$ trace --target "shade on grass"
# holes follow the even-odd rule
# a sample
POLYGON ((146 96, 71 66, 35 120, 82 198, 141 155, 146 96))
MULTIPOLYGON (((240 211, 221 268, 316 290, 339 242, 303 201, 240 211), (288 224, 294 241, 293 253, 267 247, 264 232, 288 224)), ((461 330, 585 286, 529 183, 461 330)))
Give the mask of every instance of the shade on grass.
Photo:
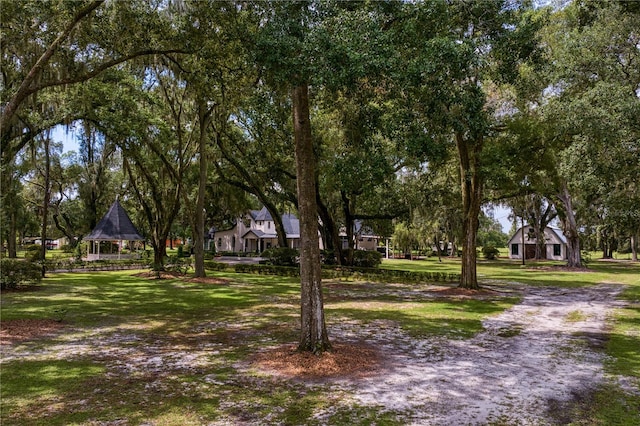
MULTIPOLYGON (((69 327, 61 336, 21 344, 21 351, 46 351, 53 345, 64 345, 66 332, 74 339, 83 339, 96 330, 114 330, 123 335, 131 334, 136 339, 126 340, 127 350, 145 355, 159 341, 190 354, 202 339, 215 344, 208 353, 210 364, 200 369, 174 372, 164 376, 149 374, 116 374, 104 360, 77 357, 60 361, 38 359, 4 362, 2 366, 2 424, 90 424, 125 419, 132 424, 149 423, 171 425, 202 424, 203 420, 223 422, 227 419, 243 419, 248 423, 267 418, 280 424, 304 424, 315 409, 335 405, 335 392, 321 385, 311 389, 299 384, 275 381, 237 371, 235 365, 246 361, 265 344, 291 343, 296 337, 299 308, 299 281, 290 278, 211 272, 207 275, 223 279, 217 284, 195 283, 179 279, 157 280, 134 276, 133 271, 51 274, 37 290, 2 294, 2 321, 18 318, 51 318, 62 309, 67 310, 63 322, 69 327)), ((414 337, 427 338, 435 335, 464 340, 482 329, 482 319, 501 312, 517 300, 510 297, 497 297, 486 300, 405 298, 387 293, 388 284, 342 282, 324 288, 330 294, 326 306, 328 323, 345 321, 359 323, 388 320, 414 337)), ((637 375, 640 368, 640 355, 637 350, 640 327, 640 266, 593 262, 591 272, 563 272, 543 263, 525 269, 508 261, 480 262, 478 269, 482 281, 499 287, 504 281, 544 285, 584 286, 604 282, 619 282, 629 285, 623 293, 630 305, 616 315, 608 350, 615 358, 608 367, 611 372, 637 375)), ((392 413, 346 406, 339 406, 325 422, 336 424, 403 424, 404 417, 392 413)), ((441 264, 436 261, 385 261, 383 266, 420 271, 456 272, 460 263, 446 258, 441 264)), ((402 284, 401 288, 411 294, 420 285, 402 284)), ((603 403, 594 410, 603 414, 608 408, 603 403)))

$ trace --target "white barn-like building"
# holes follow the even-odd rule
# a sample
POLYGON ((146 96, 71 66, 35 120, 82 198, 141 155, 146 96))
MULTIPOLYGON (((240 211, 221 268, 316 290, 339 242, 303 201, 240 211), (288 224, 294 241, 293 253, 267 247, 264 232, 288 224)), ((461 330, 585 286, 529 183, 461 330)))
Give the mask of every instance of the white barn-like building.
MULTIPOLYGON (((508 242, 507 246, 509 250, 509 258, 514 259, 522 259, 522 254, 525 253, 525 259, 533 259, 535 256, 535 249, 537 242, 532 226, 525 225, 517 230, 508 242), (523 229, 524 227, 524 246, 523 243, 523 229)), ((543 254, 544 258, 551 260, 565 260, 567 257, 567 241, 561 230, 557 227, 547 226, 544 231, 545 245, 545 250, 543 254)))

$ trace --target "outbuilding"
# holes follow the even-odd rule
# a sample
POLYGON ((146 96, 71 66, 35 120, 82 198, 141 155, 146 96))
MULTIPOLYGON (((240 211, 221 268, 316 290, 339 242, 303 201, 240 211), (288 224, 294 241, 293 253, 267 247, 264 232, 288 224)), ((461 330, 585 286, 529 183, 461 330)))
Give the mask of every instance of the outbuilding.
MULTIPOLYGON (((525 225, 517 230, 508 242, 509 254, 509 258, 514 259, 522 259, 523 252, 526 260, 535 258, 536 245, 538 244, 533 227, 529 225, 525 225)), ((565 260, 567 257, 567 241, 561 230, 557 227, 547 226, 544 230, 544 245, 545 249, 542 252, 542 258, 552 260, 565 260)))

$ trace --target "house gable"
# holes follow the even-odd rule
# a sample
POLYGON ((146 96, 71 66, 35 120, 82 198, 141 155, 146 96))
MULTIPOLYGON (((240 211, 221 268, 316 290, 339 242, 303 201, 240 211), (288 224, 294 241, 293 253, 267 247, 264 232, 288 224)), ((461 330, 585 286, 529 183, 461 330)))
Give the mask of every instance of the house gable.
MULTIPOLYGON (((527 252, 526 258, 530 257, 529 249, 537 244, 537 240, 534 235, 531 225, 526 225, 517 229, 517 230, 508 241, 507 246, 509 250, 509 257, 513 259, 521 259, 524 252, 527 252), (524 245, 523 242, 523 228, 524 230, 524 245)), ((543 254, 546 259, 561 260, 566 257, 566 239, 561 230, 556 227, 547 226, 544 231, 545 245, 546 250, 543 254)))

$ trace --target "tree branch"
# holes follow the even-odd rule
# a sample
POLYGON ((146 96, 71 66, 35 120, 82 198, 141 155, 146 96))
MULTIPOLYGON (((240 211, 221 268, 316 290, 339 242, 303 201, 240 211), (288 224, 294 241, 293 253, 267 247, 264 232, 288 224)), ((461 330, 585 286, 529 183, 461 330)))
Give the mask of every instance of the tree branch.
POLYGON ((34 93, 33 89, 30 89, 31 85, 44 67, 49 61, 55 52, 62 43, 71 33, 78 23, 101 5, 105 0, 97 0, 88 4, 79 10, 72 20, 63 31, 52 43, 39 58, 30 70, 18 89, 8 102, 3 109, 0 121, 0 129, 4 132, 17 111, 19 106, 29 94, 34 93))

